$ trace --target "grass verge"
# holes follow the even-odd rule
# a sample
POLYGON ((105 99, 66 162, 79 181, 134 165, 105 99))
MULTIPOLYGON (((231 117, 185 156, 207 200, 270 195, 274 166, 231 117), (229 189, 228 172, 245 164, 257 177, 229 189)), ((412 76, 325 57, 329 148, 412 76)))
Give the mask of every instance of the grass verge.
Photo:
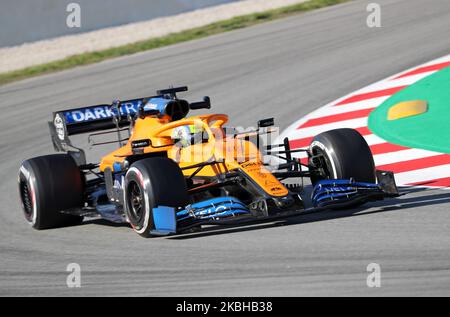
POLYGON ((132 54, 174 44, 201 38, 246 27, 308 11, 317 9, 350 1, 351 0, 311 0, 306 2, 263 12, 245 15, 217 22, 204 26, 180 32, 167 35, 163 37, 155 38, 104 50, 74 55, 61 60, 30 67, 15 71, 0 74, 0 85, 35 76, 65 70, 77 66, 95 63, 108 59, 132 54))

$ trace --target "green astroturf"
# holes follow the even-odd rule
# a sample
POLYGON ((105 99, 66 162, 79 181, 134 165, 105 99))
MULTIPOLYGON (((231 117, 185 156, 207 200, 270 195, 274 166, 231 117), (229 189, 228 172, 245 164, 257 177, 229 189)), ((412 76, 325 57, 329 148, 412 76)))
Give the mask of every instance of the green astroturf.
POLYGON ((425 78, 395 94, 372 112, 369 117, 369 129, 374 133, 392 143, 410 147, 423 149, 450 154, 450 66, 432 75, 425 78), (387 121, 387 114, 390 107, 400 102, 414 100, 426 100, 428 103, 428 111, 423 114, 391 121, 387 121))

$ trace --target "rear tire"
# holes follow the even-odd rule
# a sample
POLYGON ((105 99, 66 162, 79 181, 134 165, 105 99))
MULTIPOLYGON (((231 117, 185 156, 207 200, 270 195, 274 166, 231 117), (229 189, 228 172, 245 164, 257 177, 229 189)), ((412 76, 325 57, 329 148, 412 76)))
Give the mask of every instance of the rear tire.
POLYGON ((39 230, 79 224, 83 221, 83 217, 65 214, 60 211, 76 208, 81 208, 83 204, 83 198, 84 178, 72 157, 66 154, 57 154, 38 157, 24 161, 19 171, 19 189, 23 212, 28 223, 34 228, 39 230))
POLYGON ((324 156, 324 167, 325 175, 312 177, 311 180, 313 185, 323 179, 348 179, 352 178, 356 181, 372 183, 376 183, 375 164, 370 148, 365 140, 356 130, 345 128, 343 129, 338 129, 325 132, 318 135, 314 138, 310 146, 310 151, 313 156, 320 154, 324 156))
POLYGON ((183 207, 189 203, 189 198, 185 179, 179 166, 173 161, 167 158, 155 158, 142 159, 132 164, 126 174, 124 184, 125 199, 124 208, 126 216, 134 231, 143 237, 147 238, 151 236, 151 232, 154 228, 152 211, 155 206, 183 207))

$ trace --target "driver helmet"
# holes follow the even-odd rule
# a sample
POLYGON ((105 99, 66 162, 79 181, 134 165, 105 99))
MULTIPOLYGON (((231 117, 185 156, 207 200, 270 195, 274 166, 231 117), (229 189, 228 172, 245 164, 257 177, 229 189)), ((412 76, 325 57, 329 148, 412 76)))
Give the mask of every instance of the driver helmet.
POLYGON ((186 147, 195 144, 203 142, 203 134, 204 130, 202 126, 193 124, 195 125, 186 125, 178 127, 173 130, 171 138, 176 141, 177 144, 183 147, 186 147))

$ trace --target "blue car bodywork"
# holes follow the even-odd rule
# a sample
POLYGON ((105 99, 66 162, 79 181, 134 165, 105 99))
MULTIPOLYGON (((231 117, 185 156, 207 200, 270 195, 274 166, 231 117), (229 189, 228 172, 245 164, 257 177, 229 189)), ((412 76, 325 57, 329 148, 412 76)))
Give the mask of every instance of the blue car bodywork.
MULTIPOLYGON (((156 235, 164 235, 177 233, 184 229, 205 224, 221 224, 241 222, 243 219, 252 220, 258 219, 247 206, 236 198, 232 197, 219 197, 190 205, 181 210, 164 206, 159 206, 153 209, 153 218, 155 229, 152 233, 156 235)), ((311 202, 313 207, 307 209, 293 210, 286 212, 275 213, 265 218, 270 219, 284 217, 290 217, 312 212, 316 212, 327 209, 331 209, 344 208, 359 205, 365 202, 370 201, 380 200, 386 197, 393 197, 398 196, 397 190, 392 191, 392 183, 387 184, 382 182, 378 184, 360 182, 356 182, 352 180, 321 180, 314 187, 311 196, 311 202)))

